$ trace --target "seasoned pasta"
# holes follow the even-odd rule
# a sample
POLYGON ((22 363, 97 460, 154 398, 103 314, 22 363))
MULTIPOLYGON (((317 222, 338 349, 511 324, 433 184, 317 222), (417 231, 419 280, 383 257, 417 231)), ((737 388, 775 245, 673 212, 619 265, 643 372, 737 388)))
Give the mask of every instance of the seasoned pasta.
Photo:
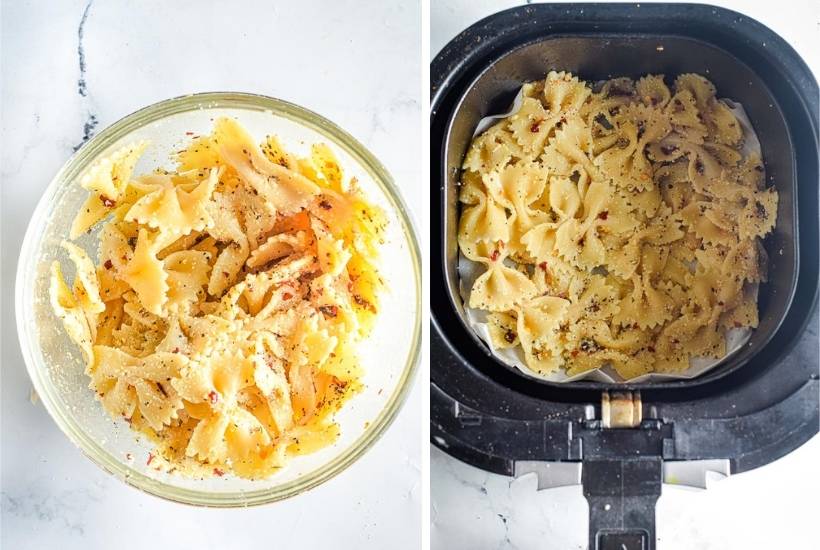
POLYGON ((211 135, 197 137, 175 156, 177 169, 134 176, 136 163, 149 144, 142 142, 128 145, 91 165, 80 182, 90 195, 72 225, 72 240, 102 222, 96 263, 81 247, 66 240, 63 245, 75 270, 72 285, 65 281, 59 261, 52 263, 50 295, 53 309, 82 352, 89 381, 106 411, 155 441, 157 449, 149 456, 150 466, 197 476, 233 474, 246 478, 264 478, 286 464, 289 456, 318 450, 337 439, 333 413, 362 386, 357 344, 372 328, 383 284, 376 266, 386 220, 382 211, 367 201, 354 178, 347 180, 329 147, 314 144, 309 158, 294 157, 271 135, 260 147, 233 118, 216 119, 211 135))
POLYGON ((679 75, 670 89, 663 76, 649 75, 635 81, 621 77, 593 87, 566 72, 550 72, 543 81, 527 83, 522 87, 520 108, 474 138, 464 159, 459 192, 461 207, 457 242, 464 258, 485 270, 471 285, 467 307, 484 311, 489 342, 498 350, 520 348, 524 363, 541 376, 564 370, 569 377, 609 365, 625 380, 652 372, 673 373, 687 369, 694 357, 722 358, 726 353, 726 333, 729 329, 758 326, 757 284, 765 280, 767 259, 761 240, 776 224, 778 194, 767 186, 761 157, 745 148, 743 127, 709 81, 696 74, 679 75))

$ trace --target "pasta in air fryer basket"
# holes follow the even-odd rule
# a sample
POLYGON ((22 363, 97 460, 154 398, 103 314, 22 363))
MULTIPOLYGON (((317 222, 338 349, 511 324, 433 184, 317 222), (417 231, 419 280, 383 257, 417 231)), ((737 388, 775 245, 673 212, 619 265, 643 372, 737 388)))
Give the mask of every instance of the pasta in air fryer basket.
POLYGON ((65 283, 59 262, 53 262, 50 292, 52 307, 83 354, 90 383, 106 410, 157 442, 154 466, 195 475, 221 475, 229 473, 248 478, 267 477, 294 455, 313 451, 332 443, 339 432, 332 415, 361 385, 356 345, 373 325, 382 284, 376 265, 386 219, 382 211, 365 200, 354 179, 347 181, 329 147, 314 144, 310 158, 293 157, 271 135, 260 147, 234 119, 220 118, 209 136, 195 137, 189 146, 176 154, 177 171, 158 171, 134 177, 133 170, 148 143, 134 143, 96 162, 79 182, 90 194, 71 227, 72 240, 108 217, 99 234, 99 252, 96 264, 83 249, 67 241, 63 245, 76 270, 72 285, 65 283))
POLYGON ((747 146, 754 137, 724 101, 717 99, 713 84, 697 74, 680 74, 670 90, 662 76, 649 75, 637 80, 614 78, 594 88, 568 73, 550 72, 545 80, 524 84, 515 110, 475 137, 465 157, 460 184, 459 248, 466 265, 483 267, 465 292, 468 312, 480 312, 488 342, 495 351, 518 350, 527 368, 544 377, 560 371, 571 377, 606 366, 627 380, 650 373, 681 373, 697 358, 720 359, 727 354, 726 332, 758 326, 757 285, 766 279, 767 256, 760 240, 775 227, 778 194, 767 186, 759 148, 747 146))

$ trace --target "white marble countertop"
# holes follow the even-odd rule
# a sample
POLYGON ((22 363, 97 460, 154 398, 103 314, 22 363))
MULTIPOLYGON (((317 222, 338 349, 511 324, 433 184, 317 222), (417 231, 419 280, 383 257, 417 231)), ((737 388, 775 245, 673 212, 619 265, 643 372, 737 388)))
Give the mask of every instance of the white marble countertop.
MULTIPOLYGON (((816 437, 785 457, 763 467, 717 482, 705 491, 665 485, 657 507, 657 527, 660 550, 739 550, 817 548, 817 495, 820 491, 820 476, 816 467, 820 460, 820 437, 816 437)), ((431 451, 431 550, 537 549, 542 550, 581 550, 587 547, 587 505, 579 486, 536 492, 535 477, 526 476, 517 480, 485 472, 451 458, 437 448, 431 451)), ((764 23, 785 38, 805 59, 816 75, 820 75, 820 36, 818 32, 820 5, 816 2, 795 2, 779 7, 764 0, 709 0, 714 4, 742 12, 764 23)), ((435 56, 450 39, 474 22, 493 13, 524 3, 516 0, 432 0, 431 5, 431 56, 435 56)), ((795 353, 808 360, 816 360, 818 343, 816 318, 795 353)))
POLYGON ((319 488, 287 501, 252 509, 215 510, 186 507, 140 493, 99 470, 66 439, 41 406, 29 402, 30 385, 18 347, 12 306, 16 259, 28 219, 45 186, 83 138, 135 110, 162 99, 197 91, 233 90, 263 93, 301 104, 338 123, 369 148, 392 171, 421 228, 426 227, 426 171, 420 166, 421 86, 419 54, 420 7, 401 0, 373 2, 364 13, 356 1, 303 2, 90 1, 3 2, 2 15, 2 368, 2 549, 71 550, 170 548, 416 548, 420 547, 422 411, 421 396, 427 384, 419 378, 406 405, 386 435, 360 461, 319 488))

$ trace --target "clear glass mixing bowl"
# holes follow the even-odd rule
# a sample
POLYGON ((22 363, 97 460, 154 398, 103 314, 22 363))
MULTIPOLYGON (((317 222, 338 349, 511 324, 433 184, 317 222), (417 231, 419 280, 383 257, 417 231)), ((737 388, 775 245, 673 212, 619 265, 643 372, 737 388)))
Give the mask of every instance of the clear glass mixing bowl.
MULTIPOLYGON (((99 133, 70 158, 49 185, 34 212, 23 242, 16 281, 16 318, 21 347, 30 377, 43 403, 62 431, 97 465, 134 487, 170 500, 206 506, 246 506, 270 502, 296 495, 329 479, 358 459, 387 430, 410 390, 419 359, 421 327, 421 270, 418 244, 406 206, 386 169, 356 140, 335 124, 301 107, 269 97, 239 93, 203 93, 166 100, 129 115, 99 133), (389 288, 382 298, 379 318, 373 333, 362 345, 365 390, 348 401, 336 416, 342 434, 335 444, 316 453, 295 458, 284 468, 268 479, 251 481, 229 476, 199 480, 158 472, 145 463, 152 443, 136 435, 122 420, 113 420, 103 409, 88 386, 79 349, 68 338, 59 320, 51 311, 48 296, 48 268, 53 259, 61 260, 68 279, 74 272, 59 244, 69 233, 69 227, 86 194, 76 180, 95 159, 129 142, 146 139, 152 142, 134 172, 146 172, 158 166, 170 166, 170 153, 179 150, 187 139, 185 133, 208 134, 215 118, 224 115, 235 117, 260 141, 267 134, 277 134, 288 149, 305 156, 313 143, 324 142, 334 150, 347 177, 355 176, 372 201, 382 206, 389 216, 388 238, 382 250, 382 274, 389 288)), ((93 233, 76 241, 95 257, 97 235, 93 233)))

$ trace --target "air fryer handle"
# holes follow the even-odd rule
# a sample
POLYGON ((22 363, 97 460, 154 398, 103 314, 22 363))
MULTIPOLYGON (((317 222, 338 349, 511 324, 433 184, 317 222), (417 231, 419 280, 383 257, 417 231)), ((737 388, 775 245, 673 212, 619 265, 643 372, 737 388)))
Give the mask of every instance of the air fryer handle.
POLYGON ((655 505, 661 493, 662 473, 662 460, 658 457, 642 457, 634 459, 614 459, 584 460, 582 471, 583 490, 589 505, 589 550, 656 550, 655 519, 655 505))

